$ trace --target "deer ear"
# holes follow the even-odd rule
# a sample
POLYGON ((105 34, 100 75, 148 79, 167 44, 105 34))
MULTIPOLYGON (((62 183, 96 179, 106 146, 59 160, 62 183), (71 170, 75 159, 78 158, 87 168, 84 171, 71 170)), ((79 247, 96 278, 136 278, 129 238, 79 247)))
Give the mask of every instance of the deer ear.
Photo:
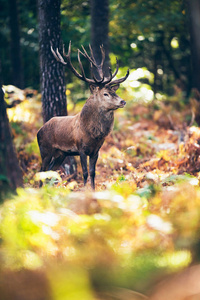
POLYGON ((91 93, 94 93, 98 88, 95 84, 91 84, 89 85, 91 93))
POLYGON ((111 87, 111 88, 115 93, 119 87, 119 84, 117 84, 112 86, 111 87))

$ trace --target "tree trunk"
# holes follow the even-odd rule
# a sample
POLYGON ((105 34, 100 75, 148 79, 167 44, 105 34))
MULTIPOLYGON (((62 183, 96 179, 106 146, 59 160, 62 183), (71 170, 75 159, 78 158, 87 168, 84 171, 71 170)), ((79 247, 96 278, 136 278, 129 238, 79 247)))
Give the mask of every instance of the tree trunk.
POLYGON ((64 66, 56 61, 53 55, 52 55, 50 47, 52 42, 54 49, 59 48, 61 51, 62 43, 61 39, 60 20, 60 0, 38 0, 39 22, 39 33, 40 55, 41 84, 42 93, 43 113, 43 119, 45 123, 54 116, 63 116, 67 115, 66 94, 65 82, 64 77, 64 66))
POLYGON ((199 36, 200 32, 200 0, 188 0, 187 4, 188 4, 189 15, 190 31, 190 36, 191 52, 192 56, 193 78, 193 87, 197 89, 200 93, 200 71, 199 73, 200 67, 200 40, 199 36))
POLYGON ((19 166, 15 150, 13 146, 9 124, 9 122, 6 111, 6 106, 4 100, 4 92, 3 94, 1 79, 0 80, 0 202, 4 198, 9 191, 15 191, 17 187, 23 186, 22 172, 19 166))
MULTIPOLYGON (((62 53, 62 45, 60 23, 60 8, 61 0, 38 0, 39 28, 40 59, 41 83, 42 101, 43 119, 44 123, 50 119, 55 116, 67 116, 67 107, 66 94, 65 79, 64 66, 56 61, 50 49, 51 43, 54 49, 58 48, 62 53)), ((76 162, 73 156, 66 158, 62 165, 67 175, 74 174, 72 175, 76 176, 76 162)))
POLYGON ((12 84, 20 88, 24 88, 24 83, 23 70, 21 53, 20 44, 20 34, 19 23, 17 5, 17 0, 9 0, 9 16, 10 36, 10 46, 11 56, 12 76, 12 84))
POLYGON ((109 61, 109 40, 108 36, 109 28, 109 0, 91 0, 91 43, 95 58, 98 64, 99 63, 101 62, 101 56, 100 45, 103 45, 105 50, 105 56, 104 71, 107 77, 109 74, 108 68, 110 64, 109 61))

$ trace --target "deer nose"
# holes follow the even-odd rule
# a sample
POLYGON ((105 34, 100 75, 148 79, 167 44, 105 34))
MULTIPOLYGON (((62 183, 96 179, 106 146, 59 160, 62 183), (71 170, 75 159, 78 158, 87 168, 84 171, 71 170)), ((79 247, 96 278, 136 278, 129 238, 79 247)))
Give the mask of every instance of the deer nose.
POLYGON ((122 100, 121 100, 120 104, 121 106, 125 106, 126 105, 126 101, 122 100))

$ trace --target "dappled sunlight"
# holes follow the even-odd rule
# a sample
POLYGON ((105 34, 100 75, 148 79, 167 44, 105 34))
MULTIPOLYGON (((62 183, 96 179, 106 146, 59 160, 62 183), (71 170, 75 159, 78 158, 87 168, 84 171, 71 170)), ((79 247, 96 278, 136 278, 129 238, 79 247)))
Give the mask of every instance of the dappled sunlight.
POLYGON ((149 80, 153 80, 153 74, 145 68, 139 68, 135 70, 131 70, 130 74, 128 79, 130 82, 135 81, 142 78, 148 78, 149 80))
POLYGON ((172 224, 170 222, 166 222, 160 217, 156 215, 152 214, 147 217, 147 223, 150 227, 155 229, 159 231, 164 233, 168 233, 168 234, 172 232, 173 231, 172 228, 172 224))
POLYGON ((12 100, 17 100, 24 101, 25 99, 24 90, 20 89, 15 86, 11 85, 7 85, 5 86, 4 84, 3 89, 3 90, 5 94, 5 98, 12 98, 12 100))
POLYGON ((4 86, 5 96, 5 100, 6 100, 8 104, 12 105, 13 103, 13 107, 7 110, 8 117, 11 122, 26 122, 30 124, 40 121, 40 118, 38 118, 38 114, 41 110, 41 103, 40 101, 36 101, 37 98, 40 99, 36 90, 29 89, 25 90, 21 90, 15 87, 15 86, 10 85, 8 86, 4 86))
POLYGON ((22 266, 19 267, 23 267, 29 270, 36 270, 42 267, 43 265, 42 261, 39 255, 38 255, 34 252, 29 250, 25 250, 21 252, 22 266))
POLYGON ((173 270, 179 269, 185 267, 187 267, 192 261, 192 256, 190 251, 184 250, 182 251, 175 251, 171 253, 166 253, 164 256, 157 259, 157 263, 159 267, 168 267, 172 269, 173 270))
POLYGON ((29 211, 29 214, 33 223, 37 224, 41 224, 42 223, 46 225, 54 227, 54 226, 58 224, 59 220, 59 216, 54 213, 51 212, 41 213, 37 211, 29 211))
MULTIPOLYGON (((154 94, 150 85, 142 82, 140 79, 146 79, 150 83, 154 82, 153 81, 153 74, 149 72, 146 68, 139 68, 135 70, 134 69, 130 70, 130 74, 126 81, 122 84, 122 88, 126 88, 126 100, 130 101, 131 100, 135 102, 147 102, 147 103, 153 100, 154 98, 154 94)), ((122 71, 120 69, 120 75, 122 75, 122 71)), ((122 91, 119 91, 120 96, 121 95, 122 91)), ((123 71, 124 73, 124 68, 123 71)))
POLYGON ((31 112, 27 109, 27 107, 24 102, 22 106, 22 104, 17 106, 16 108, 8 111, 8 116, 10 120, 15 122, 17 121, 28 122, 33 123, 34 119, 30 116, 32 116, 31 112))

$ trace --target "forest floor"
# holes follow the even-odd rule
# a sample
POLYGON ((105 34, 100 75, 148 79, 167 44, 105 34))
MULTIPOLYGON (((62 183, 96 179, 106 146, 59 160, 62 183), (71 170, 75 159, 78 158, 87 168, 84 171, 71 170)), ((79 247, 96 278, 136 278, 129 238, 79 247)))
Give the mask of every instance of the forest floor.
MULTIPOLYGON (((48 299, 49 285, 54 294, 52 299, 60 300, 59 291, 66 294, 75 293, 68 299, 105 299, 145 299, 130 294, 130 289, 146 293, 159 278, 177 271, 193 263, 199 263, 200 189, 199 185, 200 173, 200 129, 194 122, 195 112, 190 103, 185 105, 179 95, 160 101, 154 101, 148 104, 128 101, 126 107, 116 111, 114 128, 101 149, 96 170, 96 193, 92 192, 88 181, 87 187, 83 187, 82 173, 79 158, 77 158, 77 176, 72 178, 61 172, 50 174, 51 180, 39 190, 38 180, 41 161, 36 138, 37 130, 42 126, 41 107, 41 97, 36 91, 28 89, 23 91, 7 86, 7 103, 21 102, 12 108, 7 109, 18 157, 24 176, 24 189, 20 189, 14 200, 6 201, 1 208, 0 236, 3 242, 0 248, 0 253, 5 265, 13 272, 4 273, 5 285, 0 284, 0 291, 6 295, 9 282, 13 278, 13 293, 15 293, 18 280, 22 275, 21 284, 25 290, 28 285, 26 281, 26 273, 34 277, 33 283, 44 279, 43 291, 45 295, 42 299, 48 299), (93 296, 97 292, 104 293, 106 286, 109 292, 114 286, 126 288, 114 296, 93 296), (83 288, 77 291, 77 284, 83 288), (52 275, 56 272, 57 276, 52 275)), ((81 104, 74 106, 69 102, 69 114, 73 115, 81 109, 81 104)), ((38 300, 37 296, 29 298, 28 289, 20 299, 34 299, 38 300)), ((36 294, 42 292, 34 287, 36 294)))
MULTIPOLYGON (((190 174, 198 177, 200 169, 200 162, 199 158, 200 150, 200 131, 198 127, 194 125, 194 116, 190 105, 184 105, 179 99, 179 97, 175 97, 170 100, 153 102, 148 104, 128 103, 126 107, 117 111, 115 115, 114 131, 107 137, 105 143, 101 149, 96 169, 96 189, 100 190, 104 189, 119 180, 125 180, 133 182, 138 187, 144 187, 148 180, 152 180, 153 182, 165 184, 166 178, 172 175, 190 174)), ((40 97, 35 90, 26 90, 22 91, 15 89, 15 93, 8 93, 8 98, 10 102, 22 99, 20 104, 7 110, 11 121, 12 130, 21 168, 23 169, 25 185, 32 185, 34 176, 40 169, 41 161, 37 144, 36 137, 37 130, 42 126, 41 107, 40 97)), ((73 181, 70 185, 70 189, 78 191, 83 188, 82 179, 82 172, 79 158, 76 158, 77 164, 77 175, 75 179, 65 175, 59 171, 63 180, 61 184, 65 186, 73 181)), ((82 108, 78 106, 69 111, 69 115, 73 115, 82 108)))

